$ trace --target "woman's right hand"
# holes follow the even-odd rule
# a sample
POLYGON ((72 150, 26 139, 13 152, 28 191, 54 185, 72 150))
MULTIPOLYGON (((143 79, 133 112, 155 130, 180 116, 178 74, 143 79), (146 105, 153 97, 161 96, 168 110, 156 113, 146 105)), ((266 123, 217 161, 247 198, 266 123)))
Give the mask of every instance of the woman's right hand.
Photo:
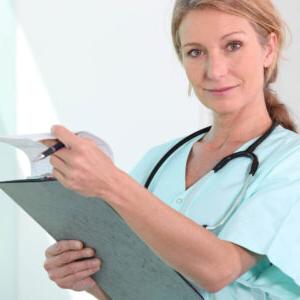
POLYGON ((50 246, 45 252, 46 258, 44 265, 44 267, 48 274, 50 279, 56 283, 60 287, 64 289, 71 289, 77 291, 86 291, 92 294, 99 299, 106 299, 102 289, 97 284, 91 276, 99 270, 101 265, 100 259, 95 257, 95 251, 92 249, 83 247, 83 243, 81 241, 69 240, 62 240, 50 246))

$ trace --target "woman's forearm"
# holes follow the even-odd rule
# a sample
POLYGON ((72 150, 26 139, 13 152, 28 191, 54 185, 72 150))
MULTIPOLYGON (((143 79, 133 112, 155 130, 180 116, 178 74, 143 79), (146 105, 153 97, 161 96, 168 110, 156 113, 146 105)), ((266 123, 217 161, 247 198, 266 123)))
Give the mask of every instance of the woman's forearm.
POLYGON ((97 285, 93 286, 95 287, 88 289, 90 290, 87 290, 88 293, 92 295, 98 300, 111 300, 111 299, 105 292, 102 288, 97 285))
POLYGON ((165 204, 126 174, 119 170, 110 189, 105 195, 101 195, 124 219, 126 222, 147 245, 163 260, 172 267, 191 279, 204 288, 208 289, 213 289, 214 283, 224 280, 230 281, 235 272, 234 265, 238 258, 230 243, 219 240, 216 236, 186 217, 176 211, 165 204))

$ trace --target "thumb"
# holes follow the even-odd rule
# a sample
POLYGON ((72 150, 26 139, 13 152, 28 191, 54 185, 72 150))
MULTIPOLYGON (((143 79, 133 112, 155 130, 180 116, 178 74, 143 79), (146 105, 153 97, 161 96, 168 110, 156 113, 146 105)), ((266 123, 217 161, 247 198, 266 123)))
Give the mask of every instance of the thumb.
POLYGON ((51 133, 61 142, 68 148, 76 148, 76 146, 80 144, 80 138, 77 136, 72 132, 63 126, 59 125, 53 125, 51 129, 51 133))

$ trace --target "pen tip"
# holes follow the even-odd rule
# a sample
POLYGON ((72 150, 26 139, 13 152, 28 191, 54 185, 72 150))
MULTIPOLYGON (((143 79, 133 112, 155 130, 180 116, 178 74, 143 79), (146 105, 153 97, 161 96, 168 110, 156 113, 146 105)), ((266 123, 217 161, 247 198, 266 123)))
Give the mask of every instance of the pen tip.
POLYGON ((39 154, 38 156, 33 159, 33 162, 36 162, 43 159, 45 156, 43 154, 39 154))

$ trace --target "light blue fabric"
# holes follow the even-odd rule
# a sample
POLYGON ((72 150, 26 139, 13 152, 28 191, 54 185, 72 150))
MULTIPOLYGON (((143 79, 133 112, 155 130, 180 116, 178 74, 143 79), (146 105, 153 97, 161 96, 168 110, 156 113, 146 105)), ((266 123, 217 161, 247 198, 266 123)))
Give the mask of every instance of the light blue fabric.
MULTIPOLYGON (((234 282, 217 293, 212 294, 202 290, 205 299, 228 300, 234 299, 243 300, 254 300, 300 299, 300 151, 300 136, 278 125, 272 133, 255 151, 259 159, 260 166, 247 191, 241 205, 229 220, 215 233, 220 239, 229 241, 263 256, 258 264, 244 274, 234 282)), ((203 136, 198 136, 183 146, 173 154, 161 168, 150 185, 149 190, 170 206, 190 218, 199 225, 207 224, 214 225, 222 218, 230 205, 237 196, 247 176, 251 160, 244 157, 233 160, 217 173, 209 172, 187 190, 185 188, 185 174, 187 158, 194 143, 203 136)), ((133 170, 130 175, 143 185, 155 164, 178 140, 172 141, 150 149, 133 170)), ((236 151, 244 150, 256 140, 256 138, 247 142, 236 151)))

